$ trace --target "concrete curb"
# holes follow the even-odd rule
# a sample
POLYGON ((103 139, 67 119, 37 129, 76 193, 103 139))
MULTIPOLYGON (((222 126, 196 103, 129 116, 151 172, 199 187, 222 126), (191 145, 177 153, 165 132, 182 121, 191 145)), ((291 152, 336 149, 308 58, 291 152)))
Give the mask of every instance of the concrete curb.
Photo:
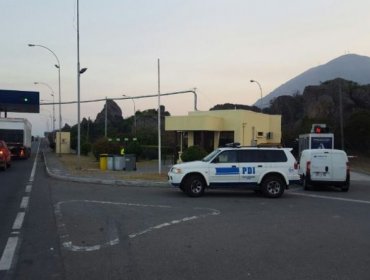
POLYGON ((63 175, 54 173, 50 169, 47 161, 47 157, 44 152, 42 152, 44 160, 47 173, 50 177, 61 180, 82 183, 88 183, 108 185, 125 186, 148 187, 161 187, 161 188, 171 186, 166 182, 155 181, 139 180, 122 180, 106 179, 94 178, 80 177, 63 175))

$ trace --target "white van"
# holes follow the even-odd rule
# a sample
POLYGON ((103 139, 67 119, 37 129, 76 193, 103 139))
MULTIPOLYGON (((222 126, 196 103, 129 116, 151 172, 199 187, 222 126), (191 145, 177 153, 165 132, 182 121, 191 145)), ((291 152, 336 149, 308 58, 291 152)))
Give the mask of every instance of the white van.
POLYGON ((299 164, 299 172, 304 189, 307 190, 309 186, 332 185, 339 187, 345 192, 349 190, 350 182, 350 172, 347 154, 343 150, 327 149, 308 149, 302 151, 299 164))

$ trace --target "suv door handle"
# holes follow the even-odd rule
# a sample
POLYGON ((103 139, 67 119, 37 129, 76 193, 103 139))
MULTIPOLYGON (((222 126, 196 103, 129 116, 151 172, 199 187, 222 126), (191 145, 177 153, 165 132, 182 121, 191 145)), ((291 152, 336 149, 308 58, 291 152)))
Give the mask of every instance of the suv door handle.
POLYGON ((257 167, 264 167, 262 165, 258 165, 257 167))
POLYGON ((230 167, 235 168, 236 168, 236 165, 233 165, 230 167))

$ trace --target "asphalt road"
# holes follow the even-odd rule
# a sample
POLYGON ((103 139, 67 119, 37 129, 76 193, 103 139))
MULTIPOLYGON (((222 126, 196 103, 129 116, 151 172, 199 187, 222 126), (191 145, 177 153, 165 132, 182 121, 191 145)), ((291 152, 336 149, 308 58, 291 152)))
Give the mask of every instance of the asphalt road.
POLYGON ((326 279, 370 279, 370 261, 370 184, 368 176, 360 177, 353 181, 349 193, 343 193, 332 188, 325 188, 314 191, 304 191, 299 187, 290 189, 280 199, 267 199, 252 192, 230 191, 210 191, 200 198, 190 198, 174 188, 158 188, 106 186, 72 183, 55 180, 46 176, 42 160, 37 166, 29 207, 21 234, 22 240, 13 268, 5 275, 9 279, 326 279))

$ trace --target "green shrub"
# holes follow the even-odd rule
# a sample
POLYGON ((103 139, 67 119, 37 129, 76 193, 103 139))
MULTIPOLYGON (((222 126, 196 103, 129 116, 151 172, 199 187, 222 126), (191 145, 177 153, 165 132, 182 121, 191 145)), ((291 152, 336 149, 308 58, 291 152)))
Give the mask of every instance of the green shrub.
POLYGON ((137 141, 134 141, 129 143, 126 150, 125 149, 125 154, 135 154, 137 159, 140 157, 143 151, 142 147, 141 146, 137 141))
POLYGON ((99 155, 102 154, 120 154, 121 144, 117 142, 114 142, 108 141, 108 139, 104 137, 99 139, 93 144, 93 153, 96 159, 99 159, 99 155))
POLYGON ((187 162, 191 161, 200 160, 206 156, 207 154, 207 152, 202 148, 198 146, 191 146, 184 151, 181 156, 182 161, 187 162))
POLYGON ((88 154, 91 150, 91 144, 87 142, 86 142, 82 144, 81 147, 81 154, 85 156, 89 155, 88 154))

